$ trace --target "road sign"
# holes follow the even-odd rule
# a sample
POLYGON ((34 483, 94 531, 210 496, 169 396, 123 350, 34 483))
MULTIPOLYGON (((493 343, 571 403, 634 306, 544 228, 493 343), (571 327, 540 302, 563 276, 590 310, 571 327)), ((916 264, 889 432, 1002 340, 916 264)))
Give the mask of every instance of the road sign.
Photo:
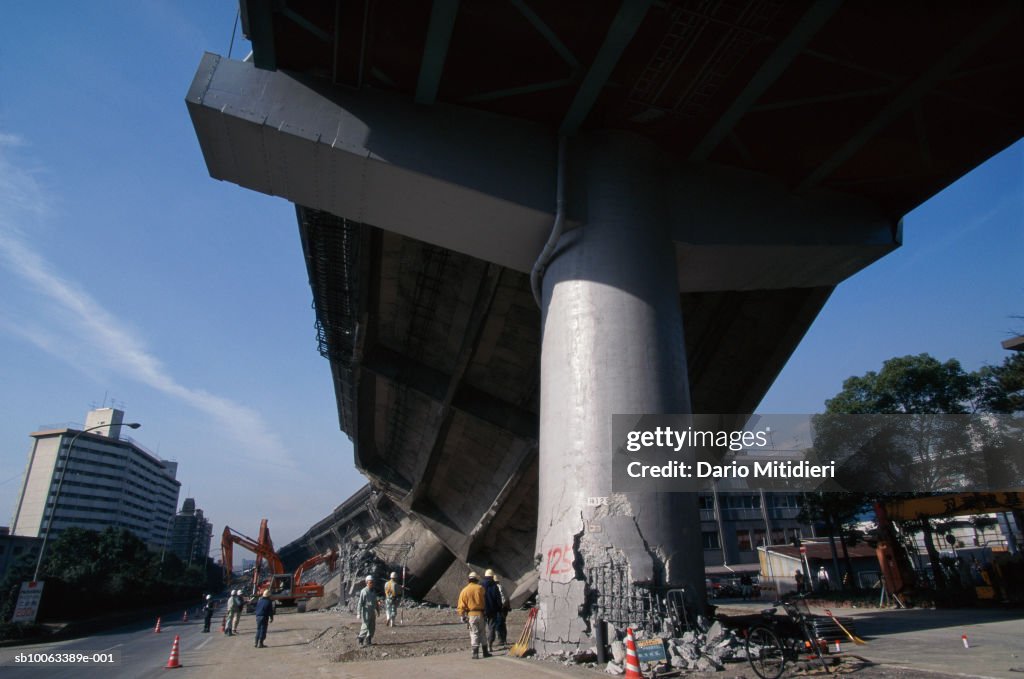
POLYGON ((661 638, 652 638, 654 639, 637 640, 636 643, 638 660, 641 662, 652 662, 663 661, 667 659, 665 651, 664 642, 661 638))
POLYGON ((35 622, 40 602, 44 584, 43 580, 33 582, 23 582, 20 590, 19 595, 11 621, 14 622, 35 622))

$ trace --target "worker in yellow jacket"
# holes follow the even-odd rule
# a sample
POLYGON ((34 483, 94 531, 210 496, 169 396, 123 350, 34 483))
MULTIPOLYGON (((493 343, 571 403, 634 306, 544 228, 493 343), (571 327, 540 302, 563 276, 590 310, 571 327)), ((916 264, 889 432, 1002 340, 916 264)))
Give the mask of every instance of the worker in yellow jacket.
POLYGON ((463 621, 468 623, 470 631, 470 640, 472 648, 472 659, 480 658, 480 647, 483 642, 483 658, 489 657, 490 653, 485 642, 484 614, 485 610, 485 594, 484 589, 478 582, 478 576, 476 572, 470 572, 467 577, 468 583, 461 591, 458 600, 457 609, 463 621))

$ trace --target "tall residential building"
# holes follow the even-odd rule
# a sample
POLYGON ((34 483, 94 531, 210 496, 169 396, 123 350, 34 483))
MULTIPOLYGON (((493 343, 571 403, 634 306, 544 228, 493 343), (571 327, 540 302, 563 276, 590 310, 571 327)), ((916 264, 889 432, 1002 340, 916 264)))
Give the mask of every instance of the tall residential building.
POLYGON ((121 433, 124 412, 113 408, 101 408, 89 412, 84 426, 80 428, 64 427, 41 430, 31 434, 33 442, 12 524, 12 535, 42 537, 52 512, 51 538, 67 527, 78 527, 100 531, 110 526, 128 529, 154 549, 165 547, 170 520, 174 517, 181 483, 176 480, 177 463, 163 460, 121 433))
POLYGON ((186 497, 181 509, 174 518, 169 550, 180 558, 187 565, 205 563, 209 555, 209 551, 212 534, 212 524, 204 518, 203 510, 195 508, 195 499, 186 497))

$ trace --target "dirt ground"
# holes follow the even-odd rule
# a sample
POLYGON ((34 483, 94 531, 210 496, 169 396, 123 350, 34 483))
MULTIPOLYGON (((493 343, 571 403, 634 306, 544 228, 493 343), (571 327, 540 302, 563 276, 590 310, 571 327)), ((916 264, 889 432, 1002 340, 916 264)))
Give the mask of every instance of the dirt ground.
MULTIPOLYGON (((385 625, 383 615, 379 616, 373 646, 361 648, 356 640, 360 625, 358 618, 346 611, 334 611, 330 614, 336 621, 309 643, 324 657, 334 662, 349 662, 419 657, 455 653, 470 655, 469 633, 455 610, 423 607, 406 609, 399 612, 401 623, 392 628, 385 625)), ((839 666, 831 668, 831 674, 827 674, 818 667, 795 667, 786 670, 785 677, 826 677, 838 674, 851 679, 941 679, 944 675, 926 671, 859 662, 850 657, 839 666)), ((706 674, 687 672, 685 676, 723 677, 729 679, 758 679, 746 662, 728 664, 724 672, 706 674)), ((508 624, 508 641, 510 646, 518 640, 526 623, 527 611, 517 610, 510 613, 508 624)), ((603 667, 590 664, 574 667, 573 676, 601 676, 603 667)), ((496 648, 495 655, 507 655, 507 648, 496 648)), ((530 661, 562 663, 556 659, 550 658, 542 661, 535 659, 530 661)))
MULTIPOLYGON (((360 624, 358 618, 346 611, 335 611, 338 621, 311 643, 321 654, 340 662, 395 658, 418 657, 459 652, 471 653, 468 630, 455 609, 441 609, 429 607, 399 609, 399 623, 392 627, 386 626, 383 614, 379 615, 372 647, 360 647, 357 640, 360 624)), ((526 621, 527 611, 515 610, 508 615, 508 645, 518 640, 526 621)), ((506 655, 509 649, 495 647, 495 655, 506 655)))

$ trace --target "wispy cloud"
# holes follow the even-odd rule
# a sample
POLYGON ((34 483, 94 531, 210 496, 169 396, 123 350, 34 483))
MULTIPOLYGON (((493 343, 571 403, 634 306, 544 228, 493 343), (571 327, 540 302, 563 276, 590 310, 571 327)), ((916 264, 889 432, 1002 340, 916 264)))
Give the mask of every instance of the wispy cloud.
POLYGON ((181 401, 214 419, 225 432, 242 446, 248 457, 292 465, 278 436, 267 428, 265 418, 251 408, 203 389, 184 385, 174 378, 169 370, 148 348, 137 332, 106 309, 82 286, 56 273, 56 268, 31 245, 28 233, 41 231, 43 223, 52 216, 50 210, 53 198, 38 179, 38 173, 12 160, 12 149, 27 147, 18 136, 0 132, 0 263, 32 299, 16 309, 10 289, 0 309, 0 330, 16 336, 93 377, 79 358, 87 355, 110 371, 123 375, 181 401))

